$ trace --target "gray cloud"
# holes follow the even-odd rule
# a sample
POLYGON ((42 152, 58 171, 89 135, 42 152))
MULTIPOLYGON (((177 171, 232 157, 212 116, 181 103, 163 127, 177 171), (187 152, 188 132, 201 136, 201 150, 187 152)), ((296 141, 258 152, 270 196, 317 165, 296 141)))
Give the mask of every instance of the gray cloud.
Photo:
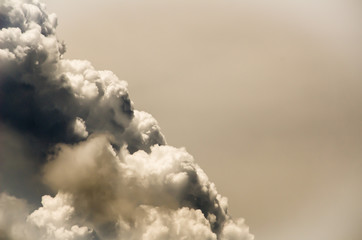
MULTIPOLYGON (((0 60, 1 64, 0 87, 0 116, 5 128, 11 128, 11 131, 17 131, 31 142, 34 154, 25 157, 35 163, 35 168, 44 163, 51 147, 60 142, 67 143, 75 143, 84 139, 90 132, 113 132, 114 138, 114 144, 119 146, 122 144, 121 135, 133 117, 133 112, 127 89, 127 82, 119 80, 114 74, 108 71, 96 71, 89 62, 77 60, 66 60, 62 58, 64 47, 55 37, 56 18, 54 14, 48 15, 44 12, 44 6, 38 3, 13 1, 6 1, 1 7, 0 13, 9 25, 0 31, 0 60)), ((3 164, 13 160, 9 157, 4 156, 3 164)), ((11 175, 9 169, 1 169, 11 175)), ((26 181, 22 184, 27 185, 26 181)))
POLYGON ((228 213, 227 199, 218 194, 215 186, 185 150, 168 146, 157 122, 150 114, 133 109, 125 81, 118 79, 111 71, 96 71, 89 61, 64 59, 65 45, 59 42, 55 34, 57 19, 54 14, 47 15, 43 4, 31 0, 25 1, 8 0, 1 4, 0 11, 1 26, 0 37, 0 112, 1 128, 5 133, 0 139, 6 150, 1 153, 0 187, 8 192, 0 194, 0 239, 130 239, 219 239, 223 240, 240 239, 254 239, 241 219, 233 221, 228 213), (33 202, 42 195, 42 203, 35 202, 34 208, 26 202, 33 202), (5 221, 9 216, 13 216, 10 221, 5 221))

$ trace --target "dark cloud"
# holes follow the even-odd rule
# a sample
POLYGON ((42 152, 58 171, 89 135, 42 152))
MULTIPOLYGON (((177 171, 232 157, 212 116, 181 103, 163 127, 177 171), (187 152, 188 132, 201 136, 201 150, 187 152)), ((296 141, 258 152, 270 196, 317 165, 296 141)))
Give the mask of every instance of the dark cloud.
MULTIPOLYGON (((0 39, 1 50, 0 55, 1 68, 0 73, 0 118, 4 128, 8 128, 22 136, 31 146, 33 153, 23 157, 23 164, 31 166, 26 176, 33 172, 32 180, 36 182, 40 167, 46 160, 47 155, 57 143, 75 143, 85 139, 89 133, 98 132, 115 132, 115 145, 121 145, 120 136, 133 117, 133 112, 126 87, 126 83, 120 81, 112 74, 105 72, 98 72, 86 61, 73 61, 62 60, 64 46, 55 38, 56 19, 54 15, 47 15, 44 11, 44 7, 40 4, 23 3, 16 1, 8 1, 1 5, 1 15, 7 25, 1 32, 0 39), (86 71, 92 75, 92 79, 83 79, 86 71)), ((18 183, 29 189, 28 181, 11 168, 1 168, 3 182, 18 183), (17 182, 13 180, 16 175, 17 182)), ((7 151, 2 160, 3 165, 14 165, 11 152, 7 151)))

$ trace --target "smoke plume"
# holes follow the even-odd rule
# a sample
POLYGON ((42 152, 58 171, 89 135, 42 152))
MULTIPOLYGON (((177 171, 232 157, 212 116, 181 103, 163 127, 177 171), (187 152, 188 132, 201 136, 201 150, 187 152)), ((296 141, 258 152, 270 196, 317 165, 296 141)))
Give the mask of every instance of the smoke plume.
POLYGON ((65 45, 56 38, 57 19, 55 14, 47 14, 44 5, 35 0, 6 0, 1 2, 0 11, 0 147, 0 240, 26 240, 60 240, 167 239, 249 240, 253 239, 242 219, 233 220, 228 213, 227 199, 218 194, 215 186, 185 149, 168 146, 157 122, 150 114, 133 109, 126 82, 118 79, 111 71, 97 71, 88 61, 64 59, 65 45))

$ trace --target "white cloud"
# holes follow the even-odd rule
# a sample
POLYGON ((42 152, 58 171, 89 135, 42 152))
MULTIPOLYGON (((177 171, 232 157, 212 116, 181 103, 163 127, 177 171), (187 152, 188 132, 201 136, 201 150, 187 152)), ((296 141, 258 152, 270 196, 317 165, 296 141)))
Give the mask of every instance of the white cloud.
POLYGON ((72 205, 72 200, 70 194, 58 193, 54 198, 47 195, 42 197, 42 204, 43 206, 31 213, 27 219, 28 223, 36 226, 42 231, 41 235, 41 239, 48 240, 75 240, 90 239, 91 237, 92 230, 87 227, 83 226, 81 227, 75 224, 71 224, 72 217, 74 213, 74 208, 72 205))
POLYGON ((84 120, 78 117, 74 123, 74 132, 78 135, 83 138, 86 138, 88 135, 88 133, 86 129, 85 122, 84 120))
POLYGON ((197 232, 204 233, 200 229, 206 228, 210 234, 206 234, 204 239, 213 239, 214 233, 220 233, 225 239, 234 239, 239 238, 252 239, 247 227, 240 222, 234 223, 227 214, 227 201, 217 191, 214 184, 210 182, 203 170, 195 163, 191 155, 183 149, 179 149, 169 146, 152 146, 149 154, 141 150, 131 154, 123 147, 118 155, 112 148, 106 136, 91 136, 88 140, 75 146, 60 145, 57 158, 47 164, 45 168, 45 181, 54 189, 69 193, 75 197, 74 205, 79 215, 95 225, 95 229, 100 236, 105 236, 101 226, 108 224, 120 227, 113 229, 114 234, 123 234, 127 230, 130 235, 141 236, 142 231, 155 231, 163 236, 172 236, 175 226, 172 226, 173 231, 164 229, 166 213, 177 216, 182 213, 183 218, 191 217, 187 221, 198 221, 201 225, 194 224, 197 231, 187 230, 180 235, 188 233, 191 240, 197 232), (147 225, 137 213, 139 210, 143 215, 156 217, 156 213, 160 213, 160 220, 152 221, 153 226, 146 230, 144 226, 139 227, 135 222, 139 221, 143 224, 147 225))

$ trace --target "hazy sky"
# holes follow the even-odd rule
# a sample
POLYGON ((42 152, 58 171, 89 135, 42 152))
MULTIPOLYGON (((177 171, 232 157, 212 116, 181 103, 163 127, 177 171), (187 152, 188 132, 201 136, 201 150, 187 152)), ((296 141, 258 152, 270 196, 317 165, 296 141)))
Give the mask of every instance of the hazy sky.
POLYGON ((343 239, 360 240, 362 236, 360 225, 362 221, 362 42, 362 3, 357 0, 273 1, 231 0, 185 1, 113 0, 96 1, 74 0, 47 0, 48 10, 58 15, 59 25, 57 34, 67 45, 66 58, 89 59, 97 69, 110 69, 121 79, 128 80, 131 97, 137 108, 151 113, 158 121, 170 145, 185 146, 205 171, 221 193, 229 198, 232 216, 244 217, 256 239, 265 240, 339 240, 343 239))

